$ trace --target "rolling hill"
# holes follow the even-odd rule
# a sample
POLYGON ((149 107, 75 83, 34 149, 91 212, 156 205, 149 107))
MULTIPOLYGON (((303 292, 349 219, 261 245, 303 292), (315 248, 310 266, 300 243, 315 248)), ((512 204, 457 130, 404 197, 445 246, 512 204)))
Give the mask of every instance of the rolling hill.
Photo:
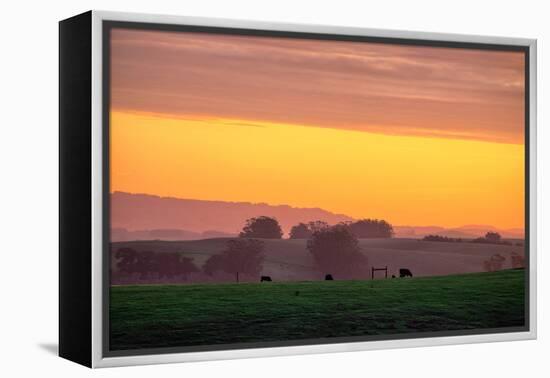
MULTIPOLYGON (((368 257, 370 266, 381 267, 388 266, 388 275, 398 275, 399 268, 409 268, 415 276, 432 276, 479 272, 484 271, 483 262, 497 253, 507 258, 502 268, 511 268, 510 254, 514 252, 523 255, 523 247, 511 245, 498 245, 471 243, 428 242, 415 239, 395 239, 360 239, 361 251, 368 257)), ((276 281, 318 280, 324 276, 325 272, 318 272, 312 257, 306 248, 306 240, 296 239, 282 239, 280 240, 265 240, 265 257, 262 274, 269 275, 276 281)), ((116 252, 120 248, 129 247, 139 251, 148 251, 172 253, 179 252, 192 259, 199 268, 212 255, 217 254, 223 250, 228 238, 215 238, 211 239, 188 241, 137 241, 112 243, 112 250, 116 252)), ((112 259, 112 269, 116 273, 116 265, 112 259)))

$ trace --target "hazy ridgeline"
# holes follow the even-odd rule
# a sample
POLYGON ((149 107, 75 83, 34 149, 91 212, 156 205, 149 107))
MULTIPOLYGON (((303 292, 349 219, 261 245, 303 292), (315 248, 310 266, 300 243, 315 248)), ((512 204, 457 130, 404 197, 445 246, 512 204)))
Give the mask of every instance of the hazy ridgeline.
MULTIPOLYGON (((111 241, 156 240, 196 240, 210 238, 237 236, 243 227, 243 221, 261 214, 277 219, 284 233, 284 237, 288 236, 294 226, 316 220, 331 224, 354 221, 352 217, 341 214, 337 214, 318 208, 299 208, 286 205, 271 205, 263 203, 254 203, 198 200, 162 197, 151 195, 114 192, 111 196, 111 241)), ((434 226, 392 225, 395 237, 404 238, 421 238, 429 234, 458 238, 475 238, 489 231, 497 231, 505 238, 523 239, 524 234, 522 229, 497 229, 488 225, 468 225, 452 228, 434 226)))

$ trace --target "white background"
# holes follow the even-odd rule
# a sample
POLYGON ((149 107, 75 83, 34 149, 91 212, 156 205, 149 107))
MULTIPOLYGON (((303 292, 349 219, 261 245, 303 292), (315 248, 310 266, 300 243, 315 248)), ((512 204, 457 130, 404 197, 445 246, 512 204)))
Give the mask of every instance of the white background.
POLYGON ((545 225, 540 213, 548 213, 548 202, 544 201, 543 190, 548 188, 549 134, 547 128, 550 82, 549 66, 550 12, 545 0, 487 1, 402 0, 354 1, 341 0, 325 1, 274 0, 270 2, 237 0, 165 1, 161 0, 73 1, 5 1, 2 6, 0 73, 0 94, 2 101, 0 116, 0 159, 2 178, 0 184, 0 213, 2 242, 0 246, 0 375, 4 377, 35 376, 78 377, 83 376, 182 377, 333 377, 437 377, 496 376, 501 377, 540 376, 550 371, 550 354, 547 288, 550 284, 546 267, 545 248, 548 244, 548 231, 542 236, 545 225), (112 10, 334 25, 537 38, 539 42, 538 76, 539 136, 539 283, 539 340, 531 341, 332 354, 96 370, 92 371, 56 357, 57 332, 58 160, 58 70, 58 21, 89 9, 112 10))

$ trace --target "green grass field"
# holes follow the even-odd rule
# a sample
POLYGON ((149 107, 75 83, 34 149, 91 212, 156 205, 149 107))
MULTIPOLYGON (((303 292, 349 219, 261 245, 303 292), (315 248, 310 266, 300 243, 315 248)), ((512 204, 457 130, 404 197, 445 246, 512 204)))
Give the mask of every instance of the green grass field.
POLYGON ((173 285, 151 285, 117 286, 111 288, 111 350, 147 348, 293 340, 331 337, 376 335, 432 331, 440 331, 522 326, 524 322, 524 270, 508 270, 498 272, 406 279, 393 279, 370 281, 323 281, 309 282, 173 285))

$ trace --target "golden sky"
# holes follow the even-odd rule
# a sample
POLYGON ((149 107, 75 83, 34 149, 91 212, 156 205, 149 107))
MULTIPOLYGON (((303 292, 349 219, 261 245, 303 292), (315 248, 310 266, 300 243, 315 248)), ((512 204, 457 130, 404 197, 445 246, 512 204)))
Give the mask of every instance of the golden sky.
POLYGON ((286 204, 297 207, 317 207, 355 217, 383 218, 396 225, 435 225, 451 227, 469 224, 487 224, 502 228, 524 227, 524 53, 342 42, 114 29, 112 33, 111 92, 111 190, 184 198, 286 204))

